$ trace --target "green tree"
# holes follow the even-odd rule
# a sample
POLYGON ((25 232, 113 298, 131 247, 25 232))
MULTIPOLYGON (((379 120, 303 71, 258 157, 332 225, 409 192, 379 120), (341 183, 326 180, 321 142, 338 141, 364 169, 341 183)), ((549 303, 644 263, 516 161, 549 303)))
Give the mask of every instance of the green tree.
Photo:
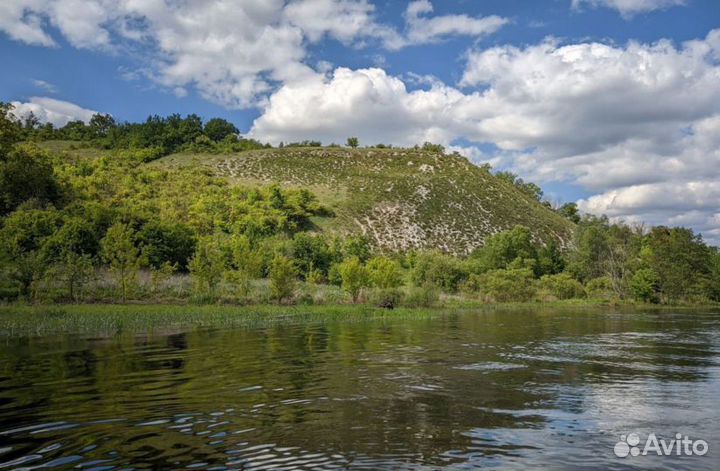
POLYGON ((297 274, 297 270, 292 260, 281 255, 277 255, 273 259, 270 265, 269 275, 271 294, 274 299, 281 303, 292 296, 295 290, 297 274))
POLYGON ((398 263, 386 257, 376 257, 369 260, 367 264, 367 268, 372 285, 377 288, 383 289, 396 288, 402 285, 402 274, 398 263))
POLYGON ((644 268, 646 269, 640 269, 635 272, 630 281, 630 287, 633 297, 637 300, 645 302, 656 302, 657 298, 657 291, 659 278, 653 269, 644 268))
POLYGON ((12 112, 14 108, 10 103, 0 102, 0 159, 12 149, 13 145, 22 139, 22 130, 19 122, 12 112))
POLYGON ((204 125, 204 134, 215 142, 220 142, 228 136, 237 135, 239 132, 235 125, 221 118, 212 118, 204 125))
POLYGON ((712 256, 708 248, 703 242, 701 236, 697 235, 690 229, 676 227, 670 228, 659 226, 652 229, 647 237, 644 253, 644 263, 658 275, 658 288, 667 303, 689 298, 700 284, 700 280, 705 280, 710 277, 712 256))
POLYGON ((4 156, 0 156, 0 215, 5 215, 17 208, 21 203, 33 199, 42 204, 49 203, 58 203, 61 195, 60 186, 55 177, 53 168, 47 160, 47 156, 39 148, 28 146, 18 146, 4 156))
POLYGON ((349 147, 353 148, 357 148, 359 144, 359 141, 357 137, 348 137, 347 140, 346 145, 349 147))
POLYGON ((196 238, 191 228, 181 222, 173 222, 158 220, 148 221, 138 232, 137 237, 138 244, 141 248, 144 260, 150 267, 158 269, 164 264, 176 265, 181 270, 186 270, 190 259, 195 251, 196 238))
POLYGON ((124 302, 127 298, 128 287, 133 284, 137 276, 137 272, 139 260, 139 251, 135 244, 136 233, 129 225, 121 223, 115 223, 108 230, 105 236, 101 241, 101 254, 102 258, 109 266, 111 271, 115 276, 120 287, 121 291, 121 300, 124 302))
POLYGON ((198 239, 195 253, 193 257, 189 262, 188 267, 193 278, 196 292, 201 295, 214 296, 227 265, 227 256, 222 247, 217 237, 213 236, 205 236, 198 239))
POLYGON ((419 252, 414 259, 411 274, 411 279, 416 286, 421 286, 429 284, 436 286, 448 292, 456 292, 458 288, 468 277, 468 273, 462 263, 458 258, 436 251, 419 252))
POLYGON ((332 255, 328 245, 323 237, 315 235, 311 235, 305 232, 298 232, 293 239, 293 257, 301 275, 306 278, 309 273, 315 271, 319 271, 323 276, 327 276, 330 265, 332 262, 332 255))
POLYGON ((581 219, 578 208, 576 203, 572 202, 569 202, 564 204, 558 208, 557 212, 569 220, 575 223, 579 223, 581 219))
POLYGON ((368 271, 367 269, 357 257, 353 257, 341 263, 338 268, 342 281, 342 288, 351 296, 353 304, 357 302, 362 289, 369 286, 370 282, 368 271))
POLYGON ((529 229, 523 226, 515 226, 513 229, 496 234, 486 239, 484 246, 474 252, 472 256, 479 262, 480 271, 509 268, 512 263, 515 266, 521 266, 534 265, 538 257, 537 250, 532 240, 532 235, 529 229))

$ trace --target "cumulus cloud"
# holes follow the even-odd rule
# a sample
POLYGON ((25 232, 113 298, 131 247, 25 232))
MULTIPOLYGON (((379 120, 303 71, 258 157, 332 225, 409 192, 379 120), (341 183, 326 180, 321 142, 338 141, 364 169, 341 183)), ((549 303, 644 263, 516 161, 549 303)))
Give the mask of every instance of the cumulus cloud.
POLYGON ((687 42, 678 47, 668 41, 646 44, 631 42, 622 47, 596 43, 561 44, 553 40, 522 48, 504 46, 469 53, 459 88, 430 80, 423 89, 411 89, 408 82, 376 68, 353 70, 338 67, 331 75, 315 74, 303 81, 285 85, 272 94, 250 134, 274 142, 314 138, 329 142, 343 142, 347 134, 357 135, 366 145, 380 142, 407 145, 429 141, 450 145, 459 140, 493 145, 499 150, 491 156, 474 148, 454 146, 479 161, 500 162, 539 182, 564 181, 580 185, 597 195, 579 203, 583 209, 620 218, 669 222, 691 213, 704 218, 706 225, 695 224, 712 233, 720 201, 714 188, 720 188, 720 70, 717 59, 720 48, 720 30, 714 30, 704 39, 687 42))
POLYGON ((42 123, 51 123, 57 127, 65 126, 69 121, 80 120, 88 122, 93 115, 97 113, 96 111, 83 108, 73 103, 46 97, 31 97, 28 102, 21 102, 15 101, 11 102, 14 108, 12 112, 17 117, 22 119, 28 116, 32 112, 42 123))
POLYGON ((617 10, 624 18, 628 19, 637 14, 658 10, 666 9, 674 6, 678 6, 686 4, 686 0, 572 0, 572 8, 579 9, 585 4, 594 7, 604 7, 617 10))
POLYGON ((483 17, 472 17, 464 14, 454 15, 446 15, 431 17, 427 16, 435 10, 429 0, 416 0, 409 3, 405 13, 406 31, 404 36, 392 36, 386 37, 386 46, 391 49, 398 49, 405 46, 437 42, 450 36, 468 36, 479 37, 494 33, 507 23, 507 19, 494 15, 483 17))
POLYGON ((377 42, 389 49, 398 49, 409 45, 433 42, 454 35, 485 35, 496 31, 506 21, 500 17, 475 18, 464 15, 428 16, 433 6, 426 0, 412 2, 408 8, 406 32, 400 33, 392 27, 378 23, 374 15, 374 5, 367 0, 269 0, 261 2, 253 0, 176 2, 124 0, 4 0, 0 5, 0 29, 14 39, 37 45, 52 46, 56 44, 47 27, 52 26, 75 47, 97 49, 116 49, 121 46, 132 47, 145 56, 147 63, 140 68, 143 74, 172 91, 194 85, 204 98, 231 108, 244 108, 262 105, 266 95, 281 84, 304 79, 315 72, 306 63, 308 45, 327 37, 349 45, 361 46, 365 42, 377 42))

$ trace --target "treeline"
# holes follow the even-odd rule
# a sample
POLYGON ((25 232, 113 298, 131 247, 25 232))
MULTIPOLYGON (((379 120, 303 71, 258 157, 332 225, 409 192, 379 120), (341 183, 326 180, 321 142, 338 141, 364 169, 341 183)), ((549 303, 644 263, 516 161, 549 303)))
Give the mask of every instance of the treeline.
POLYGON ((561 248, 558 241, 536 242, 528 228, 518 226, 489 238, 483 247, 462 258, 435 251, 382 253, 360 236, 338 237, 324 234, 315 224, 332 215, 308 190, 291 190, 278 187, 235 187, 198 166, 175 169, 142 165, 136 154, 121 147, 100 157, 77 154, 52 154, 26 141, 26 131, 14 121, 0 116, 0 299, 39 302, 122 302, 127 301, 261 303, 322 303, 365 302, 384 307, 433 305, 443 299, 501 302, 582 298, 659 303, 703 303, 720 301, 720 254, 689 229, 656 227, 646 230, 608 222, 607 218, 574 215, 578 223, 573 241, 561 248))
MULTIPOLYGON (((56 129, 52 123, 42 123, 31 113, 21 120, 8 119, 17 130, 23 141, 69 140, 81 142, 104 149, 121 149, 137 151, 138 158, 146 162, 176 152, 184 151, 201 152, 235 152, 271 147, 254 140, 241 137, 235 125, 221 118, 213 118, 204 123, 199 116, 192 114, 182 117, 178 113, 163 118, 154 114, 141 123, 116 122, 112 116, 105 114, 94 114, 87 124, 81 120, 71 121, 62 127, 56 129)), ((1 105, 5 108, 1 112, 7 116, 9 109, 8 105, 1 105)))

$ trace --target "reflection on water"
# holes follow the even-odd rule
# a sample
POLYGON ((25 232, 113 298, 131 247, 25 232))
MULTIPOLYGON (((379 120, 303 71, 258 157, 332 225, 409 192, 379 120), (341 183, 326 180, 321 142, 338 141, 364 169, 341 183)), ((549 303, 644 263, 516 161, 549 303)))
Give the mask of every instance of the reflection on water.
POLYGON ((720 469, 720 373, 720 313, 683 311, 678 313, 503 312, 458 314, 424 320, 275 326, 265 329, 184 332, 114 338, 53 337, 16 339, 0 344, 0 469, 78 468, 99 470, 128 468, 247 469, 466 469, 483 467, 577 469, 720 469), (679 432, 708 441, 711 451, 704 457, 615 457, 612 451, 621 434, 632 432, 670 437, 679 432))

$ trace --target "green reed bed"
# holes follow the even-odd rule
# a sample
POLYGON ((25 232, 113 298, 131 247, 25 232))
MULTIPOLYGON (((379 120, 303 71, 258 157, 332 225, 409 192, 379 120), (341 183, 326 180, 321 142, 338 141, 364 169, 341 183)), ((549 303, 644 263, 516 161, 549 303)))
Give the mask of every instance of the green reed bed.
POLYGON ((248 327, 260 327, 279 323, 304 324, 330 321, 357 322, 420 318, 442 314, 442 310, 418 309, 404 309, 388 310, 356 305, 322 306, 244 306, 186 305, 182 306, 162 305, 115 305, 70 304, 41 306, 31 305, 14 305, 0 306, 0 337, 35 336, 58 334, 118 335, 127 332, 154 332, 195 329, 248 327))

